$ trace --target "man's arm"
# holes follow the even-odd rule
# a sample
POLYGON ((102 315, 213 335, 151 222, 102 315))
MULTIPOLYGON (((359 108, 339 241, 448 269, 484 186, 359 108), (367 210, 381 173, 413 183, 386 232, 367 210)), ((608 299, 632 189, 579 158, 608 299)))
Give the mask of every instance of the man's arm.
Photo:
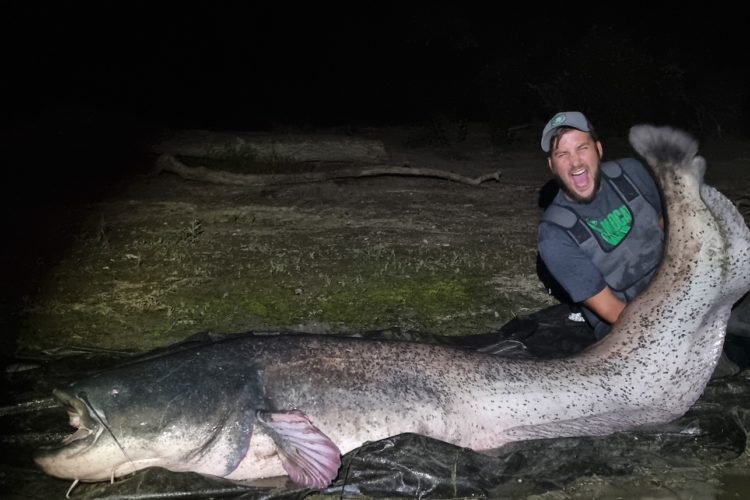
POLYGON ((604 320, 611 324, 615 323, 626 306, 626 303, 617 297, 608 286, 605 285, 604 289, 588 299, 584 300, 584 304, 594 311, 604 320))
MULTIPOLYGON (((609 287, 605 285, 601 291, 589 298, 583 302, 587 306, 603 319, 610 324, 614 324, 622 313, 627 304, 613 293, 609 287)), ((664 230, 664 219, 661 215, 659 218, 659 225, 664 230)))

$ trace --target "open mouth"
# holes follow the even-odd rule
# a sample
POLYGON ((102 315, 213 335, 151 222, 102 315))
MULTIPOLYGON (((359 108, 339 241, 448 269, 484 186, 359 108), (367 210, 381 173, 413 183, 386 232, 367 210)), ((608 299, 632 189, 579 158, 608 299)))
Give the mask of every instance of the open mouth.
POLYGON ((78 441, 86 439, 93 435, 93 441, 89 444, 94 444, 98 438, 102 431, 102 425, 98 422, 98 418, 93 417, 91 410, 88 405, 80 398, 63 391, 55 389, 53 395, 67 411, 69 418, 69 424, 76 429, 73 433, 64 438, 62 442, 62 446, 66 446, 78 441))
POLYGON ((589 178, 588 171, 584 169, 576 172, 571 172, 571 177, 574 185, 578 188, 585 188, 589 183, 589 178))

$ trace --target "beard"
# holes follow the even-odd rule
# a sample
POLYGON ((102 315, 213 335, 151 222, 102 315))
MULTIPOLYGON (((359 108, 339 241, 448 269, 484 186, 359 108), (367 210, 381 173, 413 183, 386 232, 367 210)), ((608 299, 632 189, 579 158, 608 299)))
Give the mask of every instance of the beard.
POLYGON ((601 187, 601 169, 598 169, 594 178, 594 188, 589 196, 582 196, 570 188, 556 172, 553 175, 559 187, 569 198, 575 202, 583 204, 591 203, 595 198, 601 187))

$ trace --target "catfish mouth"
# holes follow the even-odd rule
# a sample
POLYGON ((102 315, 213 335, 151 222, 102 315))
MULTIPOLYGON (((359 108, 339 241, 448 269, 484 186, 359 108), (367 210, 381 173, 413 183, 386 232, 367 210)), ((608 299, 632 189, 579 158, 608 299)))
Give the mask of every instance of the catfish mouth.
POLYGON ((73 433, 64 438, 57 446, 53 446, 49 450, 58 449, 68 447, 77 447, 84 446, 79 452, 80 453, 96 443, 103 430, 103 426, 98 415, 94 415, 90 405, 80 398, 62 390, 54 389, 52 394, 58 403, 66 409, 69 419, 69 424, 76 429, 73 433))
POLYGON ((116 439, 109 431, 106 417, 89 400, 85 392, 74 393, 63 390, 55 389, 53 395, 57 402, 67 410, 70 425, 76 429, 55 445, 39 448, 34 454, 33 459, 44 472, 55 477, 74 480, 74 485, 79 481, 101 481, 114 478, 137 469, 121 447, 118 448, 126 460, 120 460, 120 453, 114 450, 106 438, 100 439, 105 430, 119 447, 116 439), (121 470, 124 465, 131 466, 125 471, 121 470))

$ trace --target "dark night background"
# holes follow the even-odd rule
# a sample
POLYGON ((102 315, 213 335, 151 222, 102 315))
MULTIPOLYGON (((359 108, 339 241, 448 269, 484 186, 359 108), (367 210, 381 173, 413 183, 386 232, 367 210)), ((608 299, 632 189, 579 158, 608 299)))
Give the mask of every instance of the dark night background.
MULTIPOLYGON (((438 113, 451 119, 489 122, 500 128, 545 120, 556 111, 567 108, 584 110, 601 131, 623 132, 636 121, 651 121, 684 127, 701 136, 747 135, 749 75, 744 14, 704 4, 695 8, 675 7, 675 13, 622 4, 552 8, 539 5, 483 6, 462 3, 443 6, 378 3, 252 6, 252 2, 223 2, 200 5, 143 3, 49 5, 17 2, 4 8, 5 128, 12 147, 28 165, 32 155, 56 159, 52 174, 67 177, 87 152, 121 159, 133 144, 164 127, 255 129, 290 126, 300 127, 378 125, 425 123, 438 113), (77 163, 64 161, 69 154, 79 155, 77 163)), ((105 174, 99 160, 88 174, 105 174)))
POLYGON ((554 112, 568 108, 585 111, 603 136, 623 135, 634 122, 680 125, 705 140, 748 138, 750 115, 746 15, 711 5, 669 12, 619 3, 591 7, 565 4, 554 8, 533 3, 512 5, 455 3, 446 5, 371 3, 309 4, 283 3, 254 5, 250 2, 205 2, 201 5, 126 2, 116 3, 49 3, 12 2, 2 7, 3 59, 4 216, 3 281, 14 302, 29 285, 25 269, 36 253, 63 245, 67 236, 48 216, 70 201, 102 198, 120 179, 154 168, 147 146, 162 130, 172 128, 306 130, 332 126, 356 132, 359 126, 420 125, 436 119, 485 122, 500 131, 531 123, 534 141, 520 146, 538 152, 538 131, 554 112))

